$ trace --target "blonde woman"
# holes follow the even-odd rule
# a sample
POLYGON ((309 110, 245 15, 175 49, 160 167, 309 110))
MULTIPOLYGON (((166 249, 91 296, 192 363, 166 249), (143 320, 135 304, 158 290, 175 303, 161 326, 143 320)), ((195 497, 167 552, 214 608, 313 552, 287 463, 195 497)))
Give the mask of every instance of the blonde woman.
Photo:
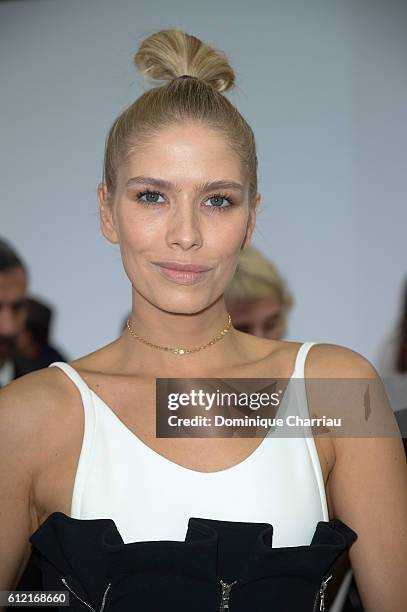
POLYGON ((158 438, 155 433, 155 380, 159 377, 299 378, 350 377, 378 379, 377 372, 363 356, 344 346, 263 339, 232 328, 223 295, 234 273, 240 253, 250 242, 260 201, 255 140, 250 126, 224 94, 234 85, 234 72, 225 56, 189 34, 165 29, 144 39, 134 59, 138 68, 154 84, 115 120, 107 138, 103 180, 98 189, 101 229, 108 242, 118 244, 132 293, 132 310, 126 331, 112 343, 68 363, 60 362, 13 382, 0 392, 0 590, 14 588, 29 554, 28 538, 57 511, 77 520, 105 517, 113 519, 125 543, 140 540, 184 540, 188 517, 197 516, 238 521, 264 521, 274 526, 273 547, 308 546, 318 522, 337 516, 359 536, 349 552, 366 612, 404 612, 407 608, 405 573, 407 561, 407 469, 400 438, 295 438, 259 440, 255 438, 158 438))
POLYGON ((273 263, 267 259, 254 247, 249 245, 240 254, 236 270, 231 283, 227 288, 224 295, 227 309, 231 316, 234 328, 240 331, 262 337, 278 340, 284 337, 286 332, 288 313, 293 303, 292 294, 285 281, 273 263))

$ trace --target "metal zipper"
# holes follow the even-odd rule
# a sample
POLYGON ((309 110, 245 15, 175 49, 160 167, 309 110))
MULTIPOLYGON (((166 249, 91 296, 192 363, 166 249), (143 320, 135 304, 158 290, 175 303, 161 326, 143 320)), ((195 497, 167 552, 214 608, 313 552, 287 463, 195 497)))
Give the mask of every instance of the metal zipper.
POLYGON ((313 612, 317 612, 318 609, 317 606, 319 600, 319 611, 321 612, 325 611, 325 589, 326 591, 328 581, 332 578, 333 574, 331 574, 322 580, 322 581, 316 596, 313 609, 313 612))
MULTIPOLYGON (((68 584, 65 578, 60 578, 63 583, 73 595, 85 605, 93 612, 97 612, 94 608, 81 598, 68 584)), ((107 594, 111 586, 111 583, 109 582, 107 587, 104 593, 101 606, 99 612, 103 612, 105 605, 107 594)))
POLYGON ((238 581, 237 579, 235 580, 231 583, 227 583, 220 579, 220 583, 222 588, 221 598, 219 612, 223 612, 228 611, 230 610, 229 605, 229 598, 231 589, 238 581))

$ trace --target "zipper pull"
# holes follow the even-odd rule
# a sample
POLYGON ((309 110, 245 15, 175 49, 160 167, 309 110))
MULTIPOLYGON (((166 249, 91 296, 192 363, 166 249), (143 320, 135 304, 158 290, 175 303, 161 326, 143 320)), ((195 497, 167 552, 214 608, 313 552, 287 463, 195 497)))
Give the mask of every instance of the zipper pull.
POLYGON ((319 608, 320 612, 326 611, 325 610, 325 589, 326 591, 328 581, 332 578, 332 574, 323 580, 321 586, 319 590, 320 600, 320 606, 319 608))
POLYGON ((229 604, 229 599, 230 593, 232 586, 236 584, 238 581, 237 579, 235 580, 231 583, 227 583, 220 579, 220 583, 222 588, 221 599, 219 611, 220 612, 230 611, 229 604))

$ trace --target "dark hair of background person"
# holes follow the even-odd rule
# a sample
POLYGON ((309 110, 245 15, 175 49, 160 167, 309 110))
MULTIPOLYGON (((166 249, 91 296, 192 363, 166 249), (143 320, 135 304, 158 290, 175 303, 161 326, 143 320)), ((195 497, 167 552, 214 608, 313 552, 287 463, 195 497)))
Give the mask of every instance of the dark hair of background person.
POLYGON ((22 268, 27 275, 27 269, 21 258, 17 253, 10 243, 5 240, 0 238, 0 273, 4 273, 14 269, 18 267, 22 268))
POLYGON ((24 325, 17 336, 15 347, 15 358, 18 365, 19 375, 23 375, 30 372, 43 368, 48 367, 50 363, 57 361, 67 361, 66 355, 50 343, 50 336, 53 318, 53 307, 31 296, 26 298, 26 314, 24 325))
POLYGON ((17 377, 19 369, 13 355, 16 337, 24 322, 26 313, 26 296, 28 280, 28 271, 25 262, 8 240, 0 237, 0 350, 0 367, 6 366, 6 378, 2 377, 1 386, 17 377))
POLYGON ((406 277, 404 288, 402 303, 401 314, 398 326, 396 357, 396 361, 395 366, 397 371, 401 373, 407 372, 407 279, 406 277))

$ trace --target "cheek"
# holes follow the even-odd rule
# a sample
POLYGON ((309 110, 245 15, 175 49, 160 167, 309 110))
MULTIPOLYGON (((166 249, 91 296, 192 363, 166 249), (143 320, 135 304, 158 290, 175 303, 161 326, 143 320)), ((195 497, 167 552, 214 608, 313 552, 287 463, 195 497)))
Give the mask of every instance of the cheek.
POLYGON ((140 223, 135 223, 134 220, 127 219, 125 215, 117 215, 117 225, 119 236, 119 243, 122 261, 125 270, 129 278, 135 270, 136 272, 140 254, 146 249, 145 240, 145 234, 140 223))
POLYGON ((120 237, 120 242, 122 251, 126 251, 130 250, 136 252, 140 252, 147 248, 153 243, 157 241, 157 229, 156 224, 151 216, 141 214, 137 214, 129 208, 123 207, 117 211, 116 221, 120 237))
POLYGON ((241 245, 246 234, 248 219, 246 214, 241 214, 237 215, 232 219, 227 217, 228 213, 217 213, 221 218, 210 224, 211 226, 205 236, 206 244, 212 247, 216 251, 225 256, 231 256, 235 257, 239 255, 241 245))

